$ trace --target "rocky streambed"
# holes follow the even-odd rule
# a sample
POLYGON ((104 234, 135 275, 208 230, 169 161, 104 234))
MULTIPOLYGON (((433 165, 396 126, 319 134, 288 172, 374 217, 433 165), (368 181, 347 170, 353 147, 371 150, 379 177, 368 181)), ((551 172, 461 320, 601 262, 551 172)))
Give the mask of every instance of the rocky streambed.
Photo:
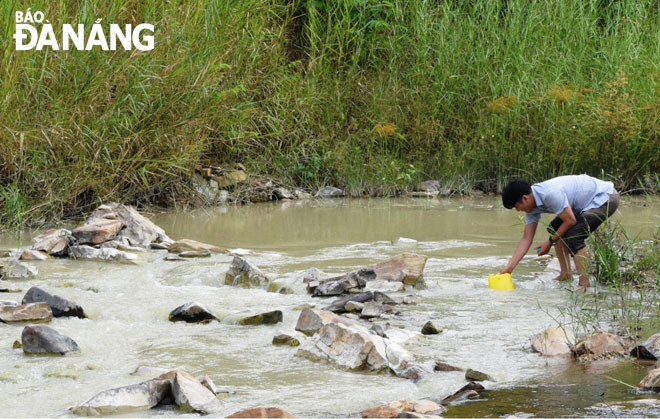
MULTIPOLYGON (((546 273, 531 262, 516 293, 497 293, 486 288, 476 277, 499 260, 487 243, 464 240, 431 241, 404 239, 349 244, 312 249, 289 248, 281 251, 242 248, 198 234, 174 241, 160 228, 129 208, 109 203, 95 211, 82 226, 38 235, 33 246, 12 249, 2 260, 9 303, 0 313, 6 323, 0 329, 7 348, 0 385, 14 395, 9 405, 16 415, 36 412, 40 415, 56 415, 71 407, 69 415, 138 411, 142 414, 173 415, 191 411, 227 416, 249 409, 248 416, 267 415, 324 416, 330 414, 378 417, 442 415, 446 407, 477 399, 485 389, 521 382, 529 375, 552 374, 543 364, 568 362, 560 358, 546 358, 533 352, 551 346, 548 333, 540 344, 532 339, 553 323, 523 304, 537 292, 552 302, 561 302, 563 291, 546 282, 546 273), (54 356, 30 355, 33 342, 49 339, 49 328, 75 344, 54 356), (49 411, 31 409, 22 402, 35 399, 24 390, 32 385, 46 386, 52 397, 43 407, 49 411), (485 254, 473 261, 460 257, 464 250, 481 248, 485 254), (24 312, 38 308, 42 313, 30 320, 24 312), (452 273, 452 265, 468 265, 467 271, 452 273)), ((629 356, 627 342, 616 342, 622 348, 595 349, 599 336, 581 344, 582 357, 629 356)))

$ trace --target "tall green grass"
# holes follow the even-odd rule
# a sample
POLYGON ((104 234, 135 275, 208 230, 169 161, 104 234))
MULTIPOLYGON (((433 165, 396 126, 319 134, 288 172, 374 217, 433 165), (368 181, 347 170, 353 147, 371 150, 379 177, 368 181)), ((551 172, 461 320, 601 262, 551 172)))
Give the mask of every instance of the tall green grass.
MULTIPOLYGON (((347 188, 351 193, 393 194, 424 178, 438 178, 448 184, 495 189, 510 176, 524 176, 535 182, 556 175, 585 172, 614 180, 620 188, 654 187, 660 167, 660 7, 655 0, 507 0, 438 1, 422 0, 273 0, 77 1, 12 0, 0 2, 0 189, 18 192, 27 205, 20 212, 23 220, 76 216, 102 200, 114 199, 133 204, 171 204, 192 198, 187 181, 196 162, 218 165, 243 164, 252 172, 269 175, 308 189, 328 183, 347 188), (14 51, 14 11, 41 10, 58 31, 63 23, 90 25, 99 17, 104 25, 149 22, 156 26, 154 51, 14 51), (390 123, 394 130, 378 129, 390 123)), ((18 212, 3 192, 0 223, 16 224, 18 212)))

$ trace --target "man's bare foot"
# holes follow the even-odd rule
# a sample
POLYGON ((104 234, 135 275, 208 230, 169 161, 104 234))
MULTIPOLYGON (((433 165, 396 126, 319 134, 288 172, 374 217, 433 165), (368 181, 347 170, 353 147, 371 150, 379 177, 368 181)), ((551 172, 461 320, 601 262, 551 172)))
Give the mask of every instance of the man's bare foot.
POLYGON ((572 274, 569 272, 565 273, 563 273, 552 279, 559 281, 566 281, 572 279, 572 274))
POLYGON ((587 288, 591 287, 591 285, 589 280, 590 279, 581 277, 579 280, 577 289, 578 288, 587 288))

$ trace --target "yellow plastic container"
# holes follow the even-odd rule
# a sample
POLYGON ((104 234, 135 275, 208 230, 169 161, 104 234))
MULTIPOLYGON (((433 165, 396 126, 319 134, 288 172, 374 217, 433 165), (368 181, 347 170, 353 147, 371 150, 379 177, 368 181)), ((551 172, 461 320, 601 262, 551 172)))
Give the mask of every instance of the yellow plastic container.
POLYGON ((504 274, 490 274, 488 280, 489 288, 502 291, 513 290, 515 289, 510 272, 504 274))

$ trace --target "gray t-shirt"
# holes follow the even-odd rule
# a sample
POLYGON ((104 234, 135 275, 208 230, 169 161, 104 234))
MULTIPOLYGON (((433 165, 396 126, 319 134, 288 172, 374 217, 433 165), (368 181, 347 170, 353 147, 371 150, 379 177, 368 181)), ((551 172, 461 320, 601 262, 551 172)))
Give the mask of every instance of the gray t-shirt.
POLYGON ((614 191, 613 182, 606 182, 582 173, 582 175, 576 175, 556 177, 540 183, 532 184, 531 189, 536 202, 536 208, 526 215, 526 224, 538 223, 541 217, 541 213, 548 213, 559 214, 569 205, 575 214, 591 209, 600 207, 608 201, 609 197, 614 191))

